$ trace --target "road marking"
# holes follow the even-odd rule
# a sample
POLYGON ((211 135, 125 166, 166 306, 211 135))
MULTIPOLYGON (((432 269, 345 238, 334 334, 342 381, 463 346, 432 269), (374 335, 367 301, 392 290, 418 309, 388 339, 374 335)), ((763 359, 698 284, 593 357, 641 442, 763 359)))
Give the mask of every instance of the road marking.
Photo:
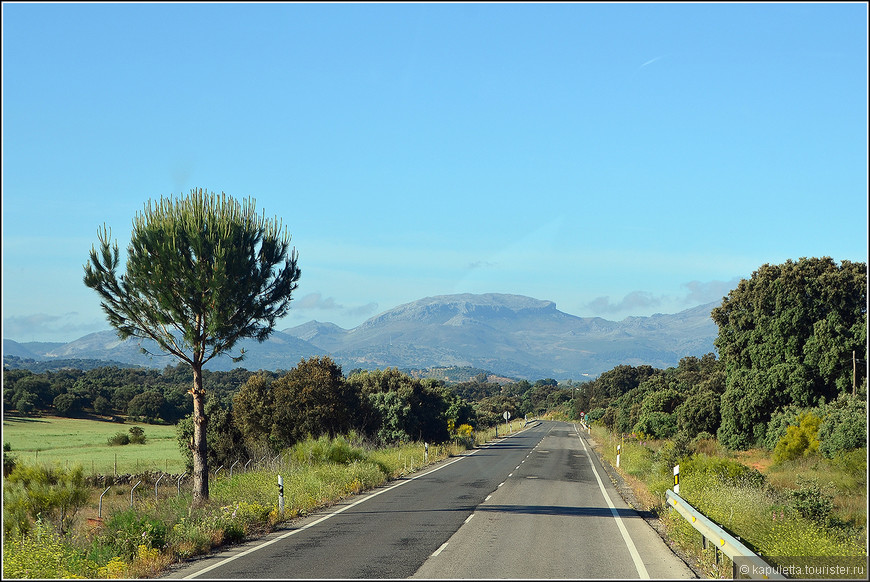
POLYGON ((464 523, 468 523, 474 516, 474 515, 472 512, 466 519, 464 523))
POLYGON ((449 542, 444 542, 431 556, 431 557, 435 557, 439 555, 447 546, 449 542))
MULTIPOLYGON (((628 532, 613 503, 605 488, 597 470, 590 456, 590 464, 601 491, 610 509, 628 549, 640 578, 645 579, 649 579, 650 577, 628 532)), ((584 452, 588 453, 585 443, 578 433, 578 438, 583 446, 584 452)))
MULTIPOLYGON (((474 454, 475 450, 468 454, 459 456, 459 457, 431 470, 409 478, 391 486, 371 494, 322 517, 316 520, 249 549, 224 559, 208 567, 184 577, 184 579, 193 579, 224 565, 238 558, 245 556, 291 536, 301 532, 347 510, 365 502, 381 494, 392 490, 407 483, 441 469, 474 454)), ((446 546, 446 542, 442 547, 446 546)))

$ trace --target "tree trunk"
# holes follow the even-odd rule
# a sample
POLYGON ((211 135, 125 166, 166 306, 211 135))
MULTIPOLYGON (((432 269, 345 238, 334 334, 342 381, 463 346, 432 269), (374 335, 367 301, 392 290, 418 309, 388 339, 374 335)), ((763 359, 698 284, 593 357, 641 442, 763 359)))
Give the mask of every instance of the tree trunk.
POLYGON ((193 468, 193 506, 203 505, 209 498, 207 443, 206 435, 207 421, 204 410, 205 400, 205 393, 203 388, 202 371, 201 365, 193 365, 194 386, 191 392, 193 397, 193 442, 192 446, 193 468))

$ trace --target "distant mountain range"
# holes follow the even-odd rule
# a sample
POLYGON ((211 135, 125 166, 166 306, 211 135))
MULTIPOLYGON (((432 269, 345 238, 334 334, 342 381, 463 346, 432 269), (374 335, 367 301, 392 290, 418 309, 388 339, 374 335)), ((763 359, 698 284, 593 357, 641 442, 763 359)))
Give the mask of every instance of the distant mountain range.
MULTIPOLYGON (((302 359, 327 354, 347 372, 355 368, 372 369, 394 367, 403 370, 453 366, 478 368, 504 376, 534 380, 543 378, 578 379, 596 376, 621 364, 637 365, 647 364, 661 369, 677 365, 681 358, 715 352, 713 342, 719 331, 709 314, 718 303, 706 304, 674 314, 658 314, 647 317, 630 317, 618 322, 574 316, 557 310, 555 303, 518 295, 498 294, 459 294, 424 298, 386 311, 347 331, 334 324, 315 321, 275 332, 262 344, 250 339, 239 343, 246 351, 246 359, 236 365, 227 355, 212 361, 205 368, 221 372, 241 366, 249 370, 290 370, 302 359)), ((114 330, 93 333, 66 344, 3 340, 3 354, 37 360, 88 359, 161 368, 179 363, 173 356, 149 356, 141 353, 139 342, 151 353, 161 353, 150 340, 119 340, 114 330)))

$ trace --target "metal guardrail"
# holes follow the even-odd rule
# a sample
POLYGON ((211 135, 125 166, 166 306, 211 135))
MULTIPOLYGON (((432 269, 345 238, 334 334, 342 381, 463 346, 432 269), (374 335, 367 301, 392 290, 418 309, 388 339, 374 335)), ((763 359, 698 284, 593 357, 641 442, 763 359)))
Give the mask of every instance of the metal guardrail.
POLYGON ((777 570, 712 521, 693 507, 672 490, 666 490, 668 504, 675 508, 692 526, 702 534, 705 541, 709 541, 716 549, 729 557, 732 562, 732 578, 738 578, 738 568, 734 558, 738 558, 739 564, 753 566, 750 568, 741 568, 740 574, 751 577, 753 572, 766 572, 759 577, 770 579, 786 579, 786 577, 776 571, 777 570))

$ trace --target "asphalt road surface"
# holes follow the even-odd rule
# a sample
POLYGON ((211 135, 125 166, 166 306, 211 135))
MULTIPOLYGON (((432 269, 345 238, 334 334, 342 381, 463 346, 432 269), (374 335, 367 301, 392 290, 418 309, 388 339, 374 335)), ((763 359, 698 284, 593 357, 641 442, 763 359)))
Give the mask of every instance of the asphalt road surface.
POLYGON ((632 508, 626 505, 613 487, 581 432, 570 422, 531 422, 526 428, 466 454, 446 460, 406 478, 398 480, 290 524, 258 540, 244 543, 177 567, 164 577, 212 579, 367 579, 403 578, 496 579, 569 578, 576 579, 695 578, 691 571, 632 508))

